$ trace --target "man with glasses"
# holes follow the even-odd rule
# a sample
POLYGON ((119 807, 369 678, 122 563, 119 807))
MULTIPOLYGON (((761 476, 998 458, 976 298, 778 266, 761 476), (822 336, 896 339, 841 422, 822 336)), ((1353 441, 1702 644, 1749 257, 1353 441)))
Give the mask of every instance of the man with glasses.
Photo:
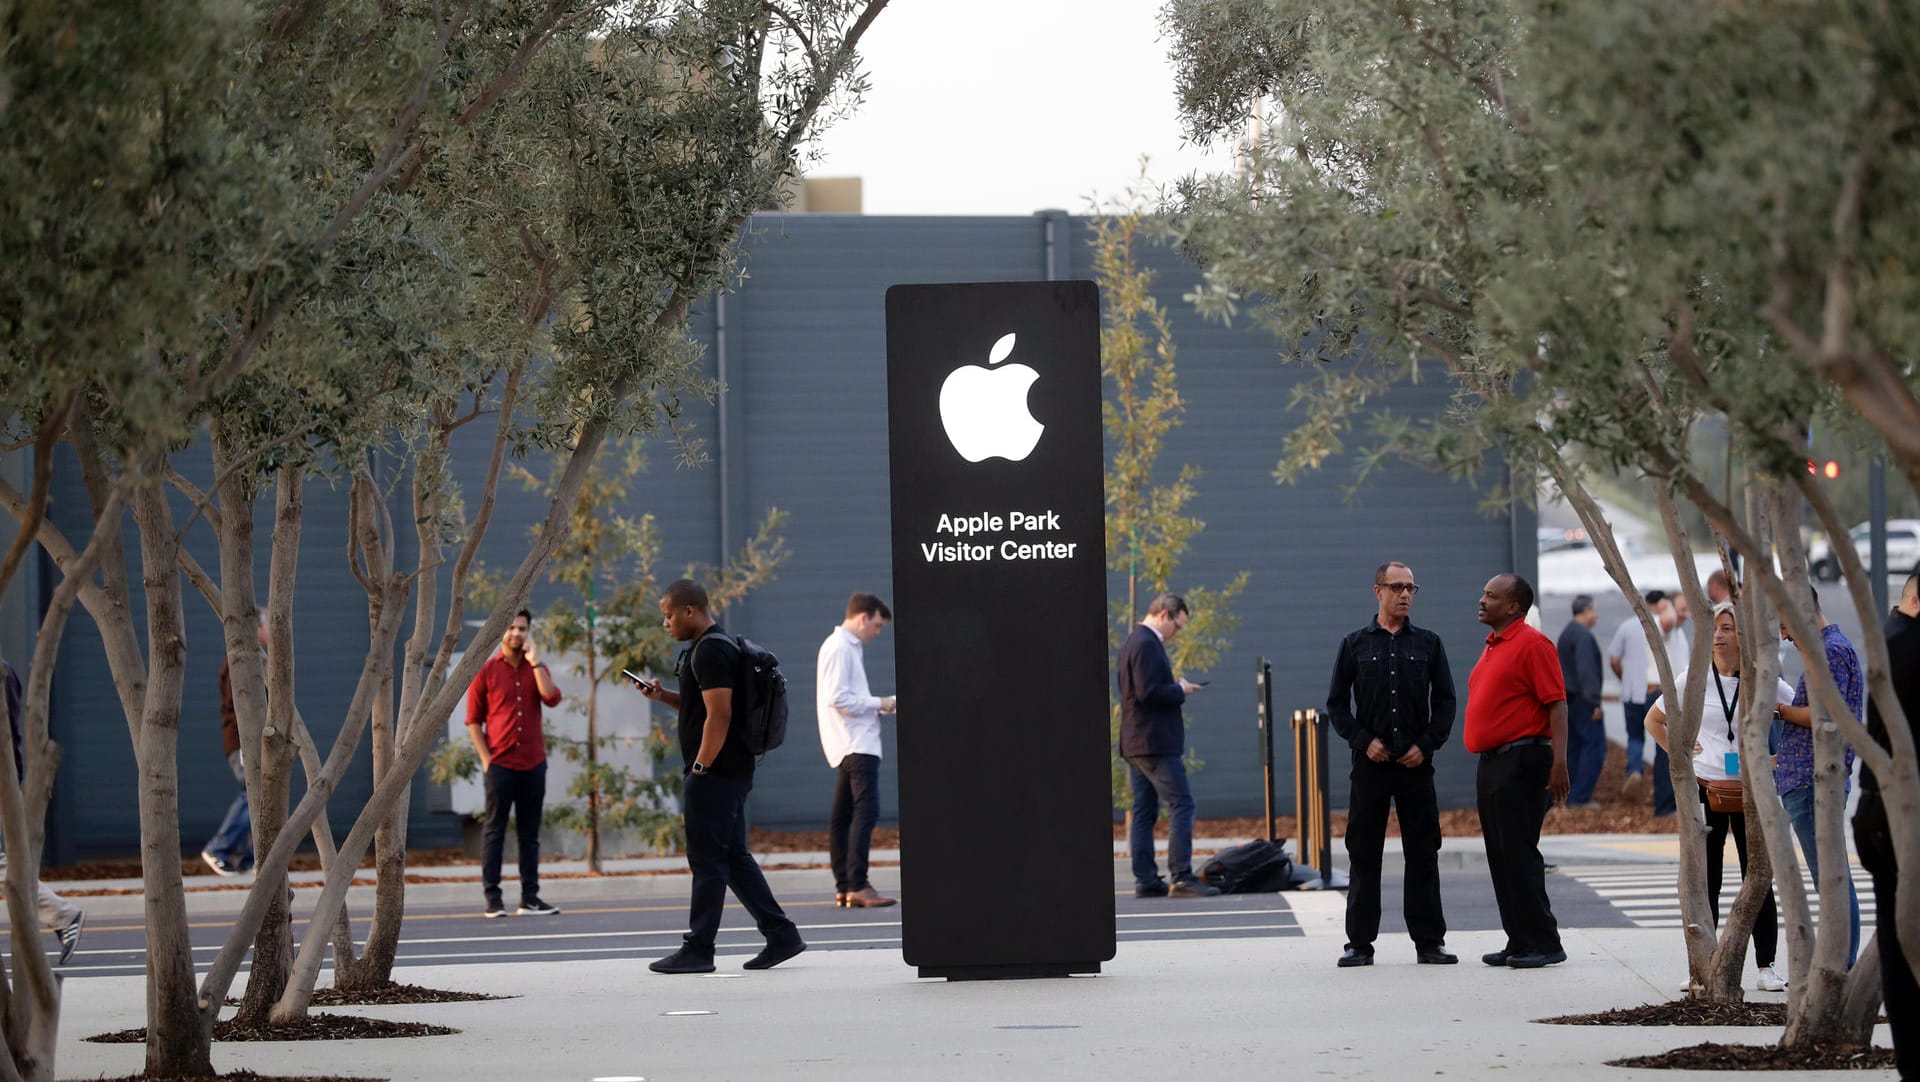
POLYGON ((1380 565, 1373 581, 1378 611, 1366 626, 1346 636, 1337 654, 1327 705, 1334 729, 1351 746, 1352 760, 1346 844, 1350 861, 1346 916, 1347 943, 1339 967, 1372 966, 1375 940, 1379 932, 1382 856, 1389 808, 1397 808, 1406 865, 1403 916, 1420 964, 1454 964, 1458 957, 1447 951, 1437 859, 1441 838, 1432 756, 1450 735, 1456 708, 1455 690, 1443 643, 1434 632, 1411 625, 1409 614, 1417 588, 1411 568, 1397 561, 1380 565))

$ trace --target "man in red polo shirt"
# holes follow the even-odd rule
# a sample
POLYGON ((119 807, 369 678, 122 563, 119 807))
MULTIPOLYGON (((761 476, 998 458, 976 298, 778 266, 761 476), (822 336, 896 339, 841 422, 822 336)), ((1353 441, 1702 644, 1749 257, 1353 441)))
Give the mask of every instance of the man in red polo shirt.
POLYGON ((1482 957, 1486 965, 1530 969, 1566 961, 1545 886, 1545 865, 1537 844, 1546 813, 1554 800, 1564 800, 1569 790, 1566 690, 1555 643, 1524 621, 1535 600, 1532 585, 1516 574, 1502 574, 1488 581, 1479 604, 1479 621, 1492 628, 1482 655, 1470 674, 1463 739, 1468 752, 1478 753, 1477 799, 1485 849, 1507 946, 1482 957))
POLYGON ((468 692, 468 729, 479 754, 485 781, 484 851, 482 873, 487 919, 506 916, 500 882, 506 824, 510 812, 515 817, 521 882, 520 915, 554 915, 560 911, 538 897, 539 830, 542 817, 547 766, 542 721, 542 706, 556 706, 562 698, 530 637, 531 613, 522 608, 504 632, 500 649, 483 665, 468 692))

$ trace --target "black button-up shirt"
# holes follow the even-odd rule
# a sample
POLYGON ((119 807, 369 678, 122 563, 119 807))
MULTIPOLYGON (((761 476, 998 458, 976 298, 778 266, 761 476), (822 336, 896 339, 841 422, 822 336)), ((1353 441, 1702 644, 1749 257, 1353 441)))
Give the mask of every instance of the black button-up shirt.
POLYGON ((1444 647, 1436 633, 1406 623, 1397 634, 1384 630, 1376 618, 1343 639, 1335 664, 1327 705, 1333 727, 1358 755, 1364 755, 1374 738, 1381 741, 1391 758, 1398 758, 1416 744, 1428 760, 1450 735, 1456 711, 1456 693, 1444 647))

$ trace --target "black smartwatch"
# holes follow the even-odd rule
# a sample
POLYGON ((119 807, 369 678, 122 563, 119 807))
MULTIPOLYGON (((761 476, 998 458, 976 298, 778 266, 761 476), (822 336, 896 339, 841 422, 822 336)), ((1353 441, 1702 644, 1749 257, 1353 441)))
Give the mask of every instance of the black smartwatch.
POLYGON ((696 759, 691 765, 690 769, 692 774, 705 776, 708 772, 708 768, 696 759))

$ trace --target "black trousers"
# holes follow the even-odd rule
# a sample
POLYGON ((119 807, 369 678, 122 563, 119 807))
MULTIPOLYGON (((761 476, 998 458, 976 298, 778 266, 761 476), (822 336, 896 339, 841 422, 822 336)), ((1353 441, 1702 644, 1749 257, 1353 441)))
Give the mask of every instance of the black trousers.
MULTIPOLYGON (((1734 839, 1739 866, 1743 881, 1748 867, 1748 845, 1743 812, 1724 813, 1712 811, 1707 805, 1706 787, 1700 786, 1700 800, 1705 813, 1706 836, 1707 887, 1714 924, 1718 927, 1726 839, 1730 833, 1734 839)), ((1751 931, 1756 966, 1764 968, 1773 964, 1777 956, 1778 920, 1776 898, 1770 885, 1751 931)))
POLYGON ((1874 880, 1876 913, 1886 915, 1877 921, 1876 939, 1880 951, 1884 1005, 1892 1037, 1899 1078, 1920 1081, 1920 986, 1906 961, 1892 916, 1897 910, 1896 880, 1897 862, 1884 804, 1875 790, 1867 789, 1861 795, 1853 822, 1855 843, 1862 863, 1874 880))
POLYGON ((1357 753, 1352 765, 1348 820, 1345 841, 1350 863, 1346 915, 1347 947, 1370 953, 1380 925, 1382 857, 1390 806, 1397 810, 1406 865, 1403 901, 1405 925, 1416 946, 1423 949, 1443 946, 1446 930, 1440 891, 1437 854, 1442 844, 1432 762, 1410 769, 1393 762, 1377 763, 1357 753))
POLYGON ((752 787, 752 776, 688 775, 683 796, 688 863, 691 874, 690 929, 684 938, 687 949, 712 957, 725 897, 729 887, 769 942, 789 942, 799 939, 798 929, 778 904, 749 848, 745 802, 752 787))
POLYGON ((1562 949, 1546 888, 1544 862, 1537 845, 1550 800, 1547 785, 1553 761, 1553 749, 1545 744, 1515 748, 1499 755, 1481 755, 1477 778, 1477 800, 1488 864, 1502 925, 1508 937, 1506 948, 1510 953, 1551 953, 1562 949))
POLYGON ((837 779, 830 812, 829 835, 830 862, 838 893, 856 892, 869 886, 869 857, 871 837, 880 812, 879 779, 880 756, 849 752, 837 767, 837 779))
POLYGON ((501 876, 506 827, 510 812, 515 821, 522 902, 534 901, 538 896, 539 833, 542 818, 547 764, 543 762, 530 770, 517 770, 495 765, 489 766, 484 774, 485 806, 483 832, 483 891, 489 904, 502 901, 501 876))

